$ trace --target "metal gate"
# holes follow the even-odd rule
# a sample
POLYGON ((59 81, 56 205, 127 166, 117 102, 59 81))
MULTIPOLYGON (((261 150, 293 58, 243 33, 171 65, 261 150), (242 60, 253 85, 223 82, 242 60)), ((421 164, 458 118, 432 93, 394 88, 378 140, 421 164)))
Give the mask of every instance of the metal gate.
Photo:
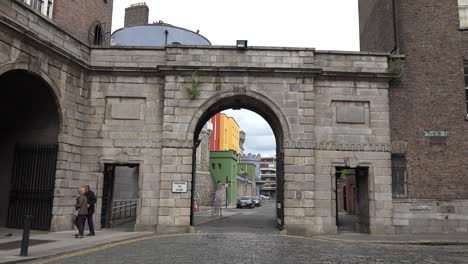
POLYGON ((51 222, 55 177, 58 147, 56 143, 36 143, 32 144, 17 144, 15 148, 10 195, 8 218, 7 226, 11 228, 23 228, 24 215, 32 215, 34 218, 31 225, 32 229, 49 231, 51 222))
POLYGON ((277 221, 277 225, 280 230, 282 230, 284 226, 284 153, 282 150, 278 152, 277 157, 277 166, 276 171, 277 175, 276 194, 276 209, 277 221))

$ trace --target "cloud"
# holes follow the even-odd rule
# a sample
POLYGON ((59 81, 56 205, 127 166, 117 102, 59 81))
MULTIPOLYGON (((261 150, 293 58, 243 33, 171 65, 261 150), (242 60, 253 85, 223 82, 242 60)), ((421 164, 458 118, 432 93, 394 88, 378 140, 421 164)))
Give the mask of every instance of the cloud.
POLYGON ((271 128, 269 124, 259 115, 254 112, 244 109, 239 110, 227 110, 223 111, 226 115, 234 118, 239 125, 241 130, 246 133, 246 140, 244 144, 245 153, 251 153, 260 154, 263 156, 274 156, 276 153, 276 142, 275 137, 271 128))

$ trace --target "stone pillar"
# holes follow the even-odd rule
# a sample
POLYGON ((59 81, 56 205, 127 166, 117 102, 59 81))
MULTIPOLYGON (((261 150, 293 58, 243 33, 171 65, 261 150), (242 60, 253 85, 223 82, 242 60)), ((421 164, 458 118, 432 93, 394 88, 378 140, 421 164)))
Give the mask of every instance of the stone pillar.
POLYGON ((314 233, 316 227, 314 222, 315 210, 314 192, 315 188, 314 183, 315 179, 314 170, 314 150, 309 148, 284 148, 284 195, 284 229, 290 234, 296 234, 301 235, 314 233))
POLYGON ((178 232, 186 232, 190 230, 191 195, 192 165, 192 148, 189 148, 180 144, 171 144, 169 145, 163 146, 162 153, 161 179, 160 186, 160 196, 158 221, 157 232, 163 233, 178 232), (181 193, 172 193, 172 181, 187 181, 187 192, 181 193))

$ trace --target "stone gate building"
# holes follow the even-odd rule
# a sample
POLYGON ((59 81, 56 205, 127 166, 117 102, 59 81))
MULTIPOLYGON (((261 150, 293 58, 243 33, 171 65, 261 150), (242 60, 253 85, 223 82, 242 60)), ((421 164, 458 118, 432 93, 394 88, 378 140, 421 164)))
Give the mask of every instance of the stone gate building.
POLYGON ((104 170, 107 166, 128 164, 139 168, 137 217, 135 229, 165 232, 189 230, 193 213, 192 183, 196 178, 196 148, 203 125, 215 114, 228 108, 245 108, 258 113, 269 123, 276 137, 277 155, 277 224, 291 233, 312 234, 337 233, 336 208, 336 169, 345 167, 357 169, 356 184, 359 191, 357 230, 374 234, 394 234, 392 191, 388 83, 392 76, 387 71, 389 55, 385 53, 369 53, 326 51, 302 48, 207 46, 123 47, 93 46, 65 32, 61 27, 17 1, 7 0, 0 3, 0 82, 3 93, 0 109, 2 114, 1 147, 2 165, 1 186, 13 186, 8 190, 1 190, 10 197, 1 200, 2 225, 11 225, 21 214, 17 212, 32 206, 23 199, 32 189, 44 199, 52 199, 50 211, 42 210, 46 217, 42 228, 54 230, 71 230, 76 189, 83 183, 89 183, 97 190, 98 200, 96 218, 102 220, 107 211, 109 178, 104 170), (57 162, 46 170, 26 157, 21 147, 25 146, 41 155, 39 143, 58 146, 57 162), (188 182, 187 191, 177 192, 172 188, 174 182, 188 182), (200 96, 190 99, 186 87, 198 88, 200 96), (45 187, 39 190, 31 179, 42 179, 45 187), (37 172, 54 170, 51 177, 37 172), (23 173, 17 168, 28 168, 32 173, 23 173), (195 71, 199 77, 199 82, 192 82, 195 71))

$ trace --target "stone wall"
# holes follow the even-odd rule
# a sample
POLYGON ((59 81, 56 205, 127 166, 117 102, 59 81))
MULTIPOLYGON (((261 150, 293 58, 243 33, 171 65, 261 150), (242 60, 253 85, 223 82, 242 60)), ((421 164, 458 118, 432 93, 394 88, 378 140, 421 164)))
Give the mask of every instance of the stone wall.
POLYGON ((82 172, 82 148, 83 138, 86 134, 85 129, 89 112, 88 89, 86 82, 86 69, 82 67, 86 63, 90 53, 89 48, 77 40, 71 37, 45 17, 34 12, 21 3, 14 1, 1 1, 0 6, 1 13, 0 26, 0 74, 17 69, 29 71, 45 82, 50 88, 58 109, 60 120, 60 124, 58 140, 59 147, 55 185, 52 225, 51 230, 67 230, 73 228, 73 204, 75 203, 76 189, 81 185, 88 182, 94 176, 82 172))
POLYGON ((251 182, 249 183, 248 181, 242 180, 237 179, 237 199, 238 199, 243 196, 255 196, 255 182, 251 182))
POLYGON ((197 200, 201 206, 209 206, 213 205, 213 203, 215 192, 215 188, 213 179, 209 171, 209 145, 211 130, 203 128, 199 136, 200 143, 197 149, 196 158, 197 166, 196 171, 196 175, 195 196, 197 200))
POLYGON ((200 206, 212 206, 215 198, 215 192, 216 192, 214 183, 211 175, 209 171, 197 171, 196 174, 195 197, 195 198, 199 203, 200 206))
POLYGON ((396 233, 439 233, 462 232, 467 232, 468 222, 468 202, 465 200, 461 200, 441 201, 429 199, 402 199, 393 201, 394 208, 393 221, 396 233))

